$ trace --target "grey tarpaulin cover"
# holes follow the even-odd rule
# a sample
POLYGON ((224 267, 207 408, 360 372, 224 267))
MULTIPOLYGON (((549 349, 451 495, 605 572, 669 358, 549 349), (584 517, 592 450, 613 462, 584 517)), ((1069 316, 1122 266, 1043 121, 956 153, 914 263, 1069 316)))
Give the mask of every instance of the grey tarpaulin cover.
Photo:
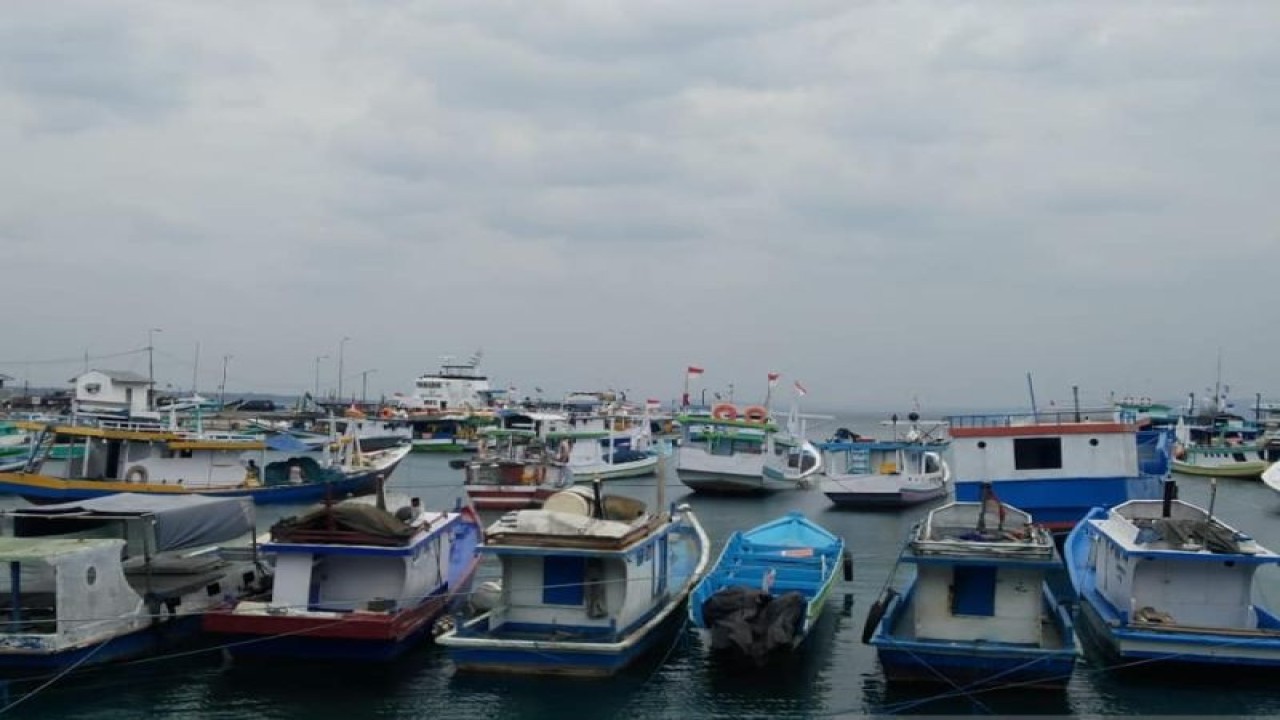
POLYGON ((194 495, 163 496, 134 493, 119 493, 111 495, 72 502, 19 509, 10 511, 15 520, 15 536, 43 536, 76 532, 78 524, 121 517, 154 518, 154 538, 157 551, 168 551, 216 544, 237 538, 253 531, 255 515, 252 499, 245 497, 213 497, 194 495))
POLYGON ((729 653, 758 666, 764 665, 774 651, 790 648, 800 639, 801 627, 807 604, 805 597, 798 592, 788 592, 776 597, 756 589, 739 586, 731 586, 720 590, 706 600, 703 605, 704 624, 711 630, 711 650, 729 653))

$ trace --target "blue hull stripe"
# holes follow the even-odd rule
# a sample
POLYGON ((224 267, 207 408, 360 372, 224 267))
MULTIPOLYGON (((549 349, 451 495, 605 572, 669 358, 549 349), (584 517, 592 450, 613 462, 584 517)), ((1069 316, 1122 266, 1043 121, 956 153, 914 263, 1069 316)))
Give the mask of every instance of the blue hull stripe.
MULTIPOLYGON (((1159 499, 1162 495, 1164 480, 1159 477, 1070 478, 1023 480, 994 480, 991 485, 1002 502, 1029 512, 1035 521, 1041 523, 1076 523, 1094 507, 1110 507, 1134 499, 1159 499)), ((955 500, 961 502, 975 502, 980 500, 981 483, 976 481, 956 481, 955 486, 955 500)))

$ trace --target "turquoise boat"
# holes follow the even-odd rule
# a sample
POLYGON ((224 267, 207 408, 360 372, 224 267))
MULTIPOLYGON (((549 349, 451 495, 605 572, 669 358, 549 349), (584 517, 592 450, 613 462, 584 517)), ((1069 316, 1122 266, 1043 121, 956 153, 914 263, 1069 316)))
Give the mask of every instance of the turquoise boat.
POLYGON ((840 569, 846 582, 852 579, 852 562, 842 539, 794 510, 780 518, 730 536, 715 565, 691 592, 688 610, 691 625, 710 634, 711 650, 727 659, 761 666, 801 645, 818 620, 840 569))

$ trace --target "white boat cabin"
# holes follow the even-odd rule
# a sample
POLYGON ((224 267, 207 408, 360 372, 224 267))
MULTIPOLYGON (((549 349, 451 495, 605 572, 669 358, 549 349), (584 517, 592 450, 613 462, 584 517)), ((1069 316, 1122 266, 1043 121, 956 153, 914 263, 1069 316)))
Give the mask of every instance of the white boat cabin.
POLYGON ((415 607, 446 583, 453 537, 447 529, 461 521, 459 513, 409 511, 407 524, 366 502, 357 499, 314 511, 295 522, 295 526, 273 528, 273 540, 260 546, 263 554, 274 557, 274 587, 269 603, 244 603, 237 613, 260 612, 279 614, 313 615, 317 613, 392 612, 415 607), (328 530, 329 515, 340 531, 328 530))
POLYGON ((130 415, 146 415, 152 410, 151 381, 146 377, 128 371, 102 370, 92 369, 69 380, 74 385, 73 396, 73 408, 76 413, 120 413, 130 415))
POLYGON ((1133 477, 1139 474, 1137 425, 1109 420, 1070 420, 1054 416, 982 415, 951 418, 950 466, 957 482, 992 480, 1029 480, 1062 478, 1116 478, 1133 477))
POLYGON ((1169 516, 1164 518, 1162 501, 1140 500, 1124 503, 1112 509, 1103 520, 1089 520, 1098 531, 1089 550, 1089 563, 1094 566, 1096 590, 1128 622, 1145 622, 1192 627, 1252 630, 1259 628, 1252 597, 1254 576, 1259 566, 1280 564, 1280 556, 1216 519, 1209 521, 1206 510, 1182 501, 1171 501, 1169 516))
POLYGON ((645 618, 673 588, 668 587, 669 533, 658 532, 667 519, 646 514, 643 503, 626 497, 605 497, 605 518, 591 517, 593 500, 577 490, 558 493, 547 500, 542 510, 524 510, 506 516, 488 528, 483 552, 497 556, 502 566, 502 598, 487 624, 495 633, 517 637, 526 632, 536 634, 554 632, 565 638, 615 640, 629 628, 645 618))
POLYGON ((1003 504, 997 510, 977 502, 951 504, 933 511, 914 532, 905 560, 917 565, 917 574, 908 617, 898 631, 920 640, 983 641, 1040 646, 1058 641, 1045 638, 1051 624, 1045 622, 1044 578, 1049 570, 1060 565, 1051 534, 1032 524, 1030 514, 1003 504))

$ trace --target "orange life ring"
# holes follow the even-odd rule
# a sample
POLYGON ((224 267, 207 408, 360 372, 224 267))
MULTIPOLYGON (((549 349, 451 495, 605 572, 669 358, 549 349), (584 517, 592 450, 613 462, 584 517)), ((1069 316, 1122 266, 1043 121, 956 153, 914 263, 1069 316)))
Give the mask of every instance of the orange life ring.
POLYGON ((379 412, 380 417, 386 419, 392 418, 395 414, 393 410, 389 407, 383 407, 379 412))
POLYGON ((738 413, 737 409, 733 404, 723 403, 713 407, 712 412, 712 417, 716 419, 725 420, 732 420, 738 418, 738 413))
POLYGON ((746 420, 754 422, 763 422, 767 420, 769 414, 767 408, 757 405, 744 408, 743 415, 746 420))

